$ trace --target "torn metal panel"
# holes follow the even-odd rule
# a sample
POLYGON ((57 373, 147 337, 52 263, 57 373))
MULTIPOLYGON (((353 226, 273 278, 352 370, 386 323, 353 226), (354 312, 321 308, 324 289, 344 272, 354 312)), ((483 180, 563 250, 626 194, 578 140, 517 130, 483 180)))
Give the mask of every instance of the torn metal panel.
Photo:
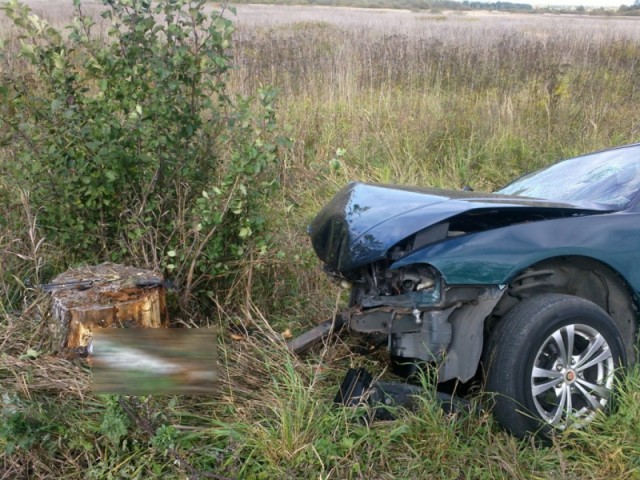
POLYGON ((400 242, 417 234, 417 246, 422 246, 426 241, 437 242, 448 237, 449 231, 456 232, 464 225, 473 225, 473 231, 499 228, 510 224, 576 215, 589 215, 611 211, 609 207, 591 204, 585 205, 578 202, 559 202, 486 193, 351 183, 341 190, 320 212, 309 227, 312 244, 319 257, 331 271, 348 272, 369 263, 385 258, 391 249, 400 242), (460 227, 454 225, 445 230, 441 227, 426 234, 425 229, 453 218, 460 227), (465 215, 477 215, 473 222, 459 220, 465 215))
POLYGON ((482 353, 484 341, 483 336, 483 329, 485 320, 493 310, 504 293, 504 289, 497 287, 488 289, 482 294, 474 304, 466 304, 456 311, 450 318, 450 326, 452 330, 452 338, 443 361, 439 366, 439 381, 443 382, 456 378, 464 382, 470 380, 476 372, 482 353))

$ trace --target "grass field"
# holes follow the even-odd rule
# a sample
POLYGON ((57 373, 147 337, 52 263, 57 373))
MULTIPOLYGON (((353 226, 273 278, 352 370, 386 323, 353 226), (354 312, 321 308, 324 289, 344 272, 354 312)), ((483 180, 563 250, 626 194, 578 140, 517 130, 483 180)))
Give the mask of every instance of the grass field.
MULTIPOLYGON (((245 279, 241 305, 231 296, 217 298, 218 308, 183 321, 221 326, 220 352, 221 386, 214 397, 156 397, 126 398, 95 396, 88 389, 90 374, 86 365, 53 356, 47 332, 47 299, 20 284, 21 280, 62 264, 60 252, 44 241, 27 198, 23 198, 25 224, 4 226, 0 233, 0 351, 0 478, 452 478, 504 479, 578 478, 640 478, 640 373, 632 372, 621 385, 615 414, 600 417, 586 430, 560 433, 549 446, 515 439, 499 429, 488 413, 447 416, 433 402, 434 388, 430 385, 418 411, 403 413, 398 420, 365 424, 355 412, 334 409, 330 402, 345 368, 364 365, 372 371, 384 372, 383 355, 355 356, 351 340, 338 340, 303 360, 291 357, 284 347, 282 332, 290 329, 295 334, 327 318, 344 301, 343 294, 325 279, 306 238, 306 226, 323 203, 350 180, 482 190, 492 190, 520 173, 580 153, 640 140, 640 19, 631 18, 444 12, 437 13, 345 8, 241 5, 237 7, 229 84, 233 93, 250 94, 263 84, 278 87, 277 114, 280 129, 294 141, 282 157, 281 188, 269 208, 270 251, 259 259, 249 258, 238 266, 238 277, 245 279), (230 337, 228 325, 243 324, 250 334, 230 337)), ((31 0, 35 12, 62 26, 72 14, 71 2, 31 0)), ((8 53, 18 42, 0 11, 0 34, 8 38, 8 53)), ((11 191, 11 178, 0 178, 0 193, 11 191)), ((10 57, 4 68, 21 68, 20 60, 10 57)), ((98 11, 97 1, 85 6, 85 11, 98 11)), ((12 160, 5 148, 0 163, 12 160)))

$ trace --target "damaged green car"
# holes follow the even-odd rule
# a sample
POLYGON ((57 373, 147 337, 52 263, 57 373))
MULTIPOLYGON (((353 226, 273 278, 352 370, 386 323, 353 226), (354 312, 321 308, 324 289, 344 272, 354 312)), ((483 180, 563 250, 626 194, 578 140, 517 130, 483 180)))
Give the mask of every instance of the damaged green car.
POLYGON ((483 376, 485 390, 495 394, 494 415, 503 426, 517 435, 585 424, 609 404, 616 371, 635 363, 640 281, 640 143, 572 158, 520 178, 495 193, 482 193, 353 183, 346 186, 320 211, 309 228, 312 244, 328 274, 350 285, 351 295, 347 326, 352 331, 386 336, 390 358, 395 364, 431 362, 437 366, 439 382, 457 379, 462 382, 483 376))

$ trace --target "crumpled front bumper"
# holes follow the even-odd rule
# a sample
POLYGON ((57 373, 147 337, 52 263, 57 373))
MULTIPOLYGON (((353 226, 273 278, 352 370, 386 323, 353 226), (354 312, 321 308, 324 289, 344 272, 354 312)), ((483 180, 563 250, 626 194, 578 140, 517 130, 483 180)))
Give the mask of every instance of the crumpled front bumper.
MULTIPOLYGON (((443 285, 438 295, 433 295, 432 303, 417 303, 414 296, 403 295, 383 297, 387 304, 370 308, 352 309, 348 314, 347 323, 349 330, 370 334, 374 333, 388 335, 388 351, 395 357, 421 361, 438 363, 440 381, 458 378, 463 381, 469 380, 475 373, 483 347, 483 327, 485 318, 489 315, 504 293, 504 286, 474 287, 447 287, 443 285)), ((362 302, 362 306, 379 303, 366 298, 362 302)))

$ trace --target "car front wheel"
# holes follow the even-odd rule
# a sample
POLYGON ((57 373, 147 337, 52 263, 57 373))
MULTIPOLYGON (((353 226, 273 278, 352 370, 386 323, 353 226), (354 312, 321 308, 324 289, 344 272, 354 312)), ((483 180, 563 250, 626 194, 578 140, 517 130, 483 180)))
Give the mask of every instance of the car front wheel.
POLYGON ((613 321, 605 311, 590 301, 569 295, 545 294, 524 300, 510 311, 492 333, 485 356, 486 390, 495 394, 493 412, 499 423, 516 435, 523 436, 530 432, 546 435, 553 428, 564 429, 569 426, 580 427, 593 419, 597 412, 609 405, 616 371, 627 364, 622 339, 613 321))

